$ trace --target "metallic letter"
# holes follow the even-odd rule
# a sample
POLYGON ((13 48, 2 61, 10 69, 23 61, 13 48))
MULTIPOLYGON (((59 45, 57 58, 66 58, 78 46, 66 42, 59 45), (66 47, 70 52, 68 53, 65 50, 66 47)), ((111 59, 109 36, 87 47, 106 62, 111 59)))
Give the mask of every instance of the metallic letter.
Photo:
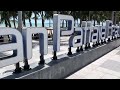
POLYGON ((91 41, 91 42, 95 43, 93 42, 97 42, 98 38, 98 26, 94 26, 96 27, 93 27, 93 29, 91 41))
POLYGON ((74 18, 72 16, 66 15, 62 15, 54 14, 53 19, 53 50, 56 51, 60 51, 60 35, 71 35, 74 31, 74 18), (60 20, 68 20, 68 30, 60 30, 60 20))
POLYGON ((83 33, 83 44, 85 44, 90 43, 91 37, 91 32, 92 28, 91 25, 88 25, 89 26, 91 27, 87 27, 87 23, 86 21, 82 21, 82 25, 83 33))
POLYGON ((99 26, 99 40, 104 40, 106 37, 106 27, 104 26, 99 26))
POLYGON ((32 57, 32 34, 40 33, 39 34, 39 40, 40 50, 40 54, 45 55, 43 54, 47 54, 48 50, 47 52, 48 48, 48 37, 47 30, 44 28, 40 28, 34 27, 36 28, 29 28, 22 30, 23 32, 22 33, 24 40, 23 38, 24 48, 25 59, 31 59, 32 57))
POLYGON ((112 21, 110 20, 106 20, 106 38, 110 38, 111 40, 112 36, 112 21))
POLYGON ((82 46, 82 41, 83 43, 82 39, 83 41, 82 35, 83 37, 83 33, 82 28, 75 28, 76 33, 77 31, 77 36, 75 35, 76 36, 71 36, 69 40, 70 44, 69 42, 69 46, 73 47, 77 47, 82 46), (76 43, 75 40, 76 40, 80 41, 76 43))
POLYGON ((10 50, 17 50, 16 54, 17 56, 5 59, 6 60, 0 60, 0 67, 8 66, 9 65, 20 62, 21 61, 23 61, 23 42, 21 33, 17 30, 16 29, 8 28, 0 28, 0 35, 14 35, 16 42, 4 44, 2 45, 0 45, 0 52, 2 52, 10 50))

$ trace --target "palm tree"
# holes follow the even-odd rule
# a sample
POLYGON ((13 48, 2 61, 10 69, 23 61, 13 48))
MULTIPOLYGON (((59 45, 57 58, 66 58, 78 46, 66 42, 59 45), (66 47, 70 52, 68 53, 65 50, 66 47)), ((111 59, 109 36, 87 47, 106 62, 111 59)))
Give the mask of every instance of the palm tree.
POLYGON ((116 23, 119 23, 120 19, 120 11, 117 11, 116 14, 116 23))
POLYGON ((1 11, 1 22, 0 23, 6 22, 5 23, 6 28, 8 25, 6 18, 6 13, 3 11, 1 11))
MULTIPOLYGON (((80 27, 83 20, 84 21, 88 20, 89 15, 89 11, 77 11, 76 14, 76 19, 80 19, 80 27)), ((90 15, 90 19, 91 17, 93 15, 90 15)))
MULTIPOLYGON (((80 11, 68 11, 69 14, 73 16, 75 21, 77 21, 77 27, 78 25, 78 20, 80 17, 80 11)), ((74 24, 75 26, 75 23, 74 24)))
POLYGON ((25 18, 26 20, 26 11, 22 11, 22 16, 23 24, 26 28, 25 18))
POLYGON ((42 21, 42 27, 44 27, 44 20, 45 22, 44 17, 44 11, 41 11, 41 15, 42 21))
POLYGON ((10 18, 11 16, 9 11, 1 11, 1 23, 5 22, 5 26, 7 27, 7 26, 11 27, 10 18))
POLYGON ((16 11, 10 11, 10 13, 13 19, 14 28, 16 28, 16 26, 15 21, 16 23, 15 19, 17 18, 18 12, 16 11))
POLYGON ((54 18, 53 17, 53 12, 55 11, 45 11, 45 19, 49 20, 49 28, 50 26, 50 22, 51 24, 50 19, 54 18))
POLYGON ((30 27, 32 27, 31 19, 32 13, 32 11, 26 11, 26 18, 30 19, 29 20, 30 27))
POLYGON ((35 18, 35 27, 37 27, 37 19, 38 19, 37 15, 39 15, 39 12, 37 11, 33 11, 34 15, 35 15, 34 20, 35 18))

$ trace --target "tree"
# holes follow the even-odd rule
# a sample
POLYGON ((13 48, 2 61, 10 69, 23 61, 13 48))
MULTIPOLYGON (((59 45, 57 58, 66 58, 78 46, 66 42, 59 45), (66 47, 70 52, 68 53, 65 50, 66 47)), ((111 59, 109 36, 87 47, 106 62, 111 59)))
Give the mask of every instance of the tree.
POLYGON ((16 23, 15 19, 17 19, 18 12, 16 11, 10 11, 10 13, 13 19, 14 28, 16 28, 16 24, 15 21, 16 23))
POLYGON ((37 27, 37 19, 38 19, 37 15, 39 15, 39 12, 37 11, 33 11, 34 15, 35 15, 34 20, 35 18, 35 27, 37 27))
POLYGON ((26 11, 22 11, 22 16, 23 24, 26 28, 25 18, 26 20, 25 16, 26 18, 26 11))
POLYGON ((32 13, 32 11, 26 11, 26 17, 29 21, 30 27, 32 27, 31 19, 32 13))
POLYGON ((49 20, 49 28, 50 26, 50 22, 51 24, 50 19, 54 18, 53 17, 53 12, 55 11, 45 11, 45 19, 49 20))
POLYGON ((44 27, 44 20, 45 22, 44 17, 44 11, 41 11, 41 15, 42 21, 42 27, 44 27))
POLYGON ((10 18, 11 16, 9 11, 1 11, 1 23, 5 22, 5 26, 7 27, 7 26, 11 27, 10 18))

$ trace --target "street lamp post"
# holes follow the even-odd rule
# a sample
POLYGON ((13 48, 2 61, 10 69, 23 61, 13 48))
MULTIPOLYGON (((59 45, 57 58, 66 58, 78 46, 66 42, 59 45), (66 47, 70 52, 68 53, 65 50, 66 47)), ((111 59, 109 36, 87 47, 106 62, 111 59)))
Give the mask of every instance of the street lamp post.
POLYGON ((22 11, 18 11, 18 29, 22 34, 22 23, 23 25, 22 20, 22 11))
POLYGON ((112 19, 114 26, 116 23, 116 11, 112 11, 112 19))
POLYGON ((116 13, 118 12, 114 11, 114 16, 115 20, 114 23, 116 26, 116 13))

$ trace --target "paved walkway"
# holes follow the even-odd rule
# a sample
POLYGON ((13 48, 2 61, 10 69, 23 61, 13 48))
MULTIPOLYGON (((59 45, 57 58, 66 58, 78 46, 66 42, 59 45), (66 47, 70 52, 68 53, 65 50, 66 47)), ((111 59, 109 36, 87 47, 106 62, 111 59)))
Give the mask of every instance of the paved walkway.
POLYGON ((92 63, 90 64, 78 71, 66 78, 67 79, 120 79, 120 47, 117 48, 113 50, 107 54, 98 59, 92 63))

